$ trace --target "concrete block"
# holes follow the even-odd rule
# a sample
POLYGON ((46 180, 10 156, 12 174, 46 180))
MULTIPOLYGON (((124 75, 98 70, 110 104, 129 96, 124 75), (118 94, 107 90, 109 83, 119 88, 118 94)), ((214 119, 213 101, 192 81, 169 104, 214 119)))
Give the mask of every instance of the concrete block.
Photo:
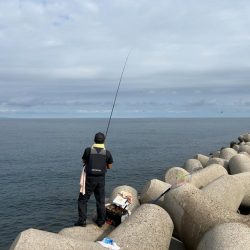
POLYGON ((250 172, 250 158, 247 156, 243 154, 238 154, 231 158, 230 162, 229 160, 229 165, 230 173, 232 174, 236 174, 244 172, 250 172))
POLYGON ((82 242, 71 238, 68 238, 58 234, 35 229, 29 229, 20 233, 15 240, 12 245, 11 244, 10 250, 45 250, 43 249, 50 250, 86 250, 99 250, 97 249, 103 250, 105 249, 99 243, 87 241, 82 242))
POLYGON ((233 147, 234 151, 235 149, 238 153, 239 149, 239 145, 234 145, 233 147))
POLYGON ((229 161, 221 158, 213 157, 215 158, 210 158, 207 163, 206 167, 212 164, 218 164, 222 166, 227 170, 229 169, 229 165, 228 167, 229 161))
POLYGON ((128 209, 132 212, 140 206, 140 203, 139 203, 137 190, 130 186, 124 185, 114 188, 111 194, 109 201, 110 202, 111 202, 115 199, 117 195, 123 191, 123 192, 127 192, 131 194, 132 196, 132 202, 128 207, 128 209))
POLYGON ((248 152, 246 153, 250 154, 250 145, 244 144, 246 145, 240 145, 239 148, 239 152, 248 152))
POLYGON ((243 151, 238 153, 246 156, 250 158, 250 154, 249 154, 246 152, 243 151))
POLYGON ((237 151, 232 148, 223 148, 220 153, 220 157, 219 158, 225 159, 229 161, 233 156, 237 155, 237 151))
POLYGON ((224 223, 226 224, 221 224, 214 227, 207 232, 205 234, 199 243, 197 250, 245 250, 250 249, 250 228, 247 226, 243 224, 239 223, 224 223))
POLYGON ((250 142, 250 133, 247 133, 242 135, 244 142, 250 142))
POLYGON ((62 229, 59 233, 61 235, 66 237, 75 239, 84 243, 86 241, 94 241, 101 240, 109 234, 116 227, 110 226, 112 225, 104 224, 100 229, 97 225, 93 224, 87 224, 87 226, 85 227, 71 227, 62 229))
POLYGON ((189 159, 185 162, 184 167, 184 169, 190 173, 192 173, 199 170, 203 168, 201 162, 199 160, 195 159, 189 159))
POLYGON ((208 185, 208 184, 221 176, 226 175, 228 174, 225 168, 218 164, 212 164, 192 174, 192 175, 190 183, 191 183, 198 188, 202 188, 208 185))
POLYGON ((173 167, 169 169, 168 169, 165 175, 165 182, 175 186, 181 184, 181 183, 190 182, 191 176, 191 174, 183 168, 179 167, 173 167))
POLYGON ((179 238, 184 244, 187 249, 196 249, 199 242, 206 232, 211 228, 215 226, 223 223, 232 222, 242 223, 250 226, 250 216, 243 216, 224 208, 220 203, 215 201, 210 198, 201 190, 197 189, 194 185, 188 183, 166 193, 164 200, 164 206, 167 211, 170 215, 174 223, 175 229, 179 238))
POLYGON ((176 186, 180 185, 184 183, 190 183, 197 187, 198 188, 202 188, 209 184, 209 183, 213 181, 221 176, 226 175, 228 174, 225 168, 218 164, 212 164, 202 169, 191 174, 190 174, 184 169, 178 167, 174 167, 168 170, 165 175, 165 182, 166 182, 174 186, 176 186))
POLYGON ((162 208, 156 205, 152 204, 143 204, 127 219, 114 230, 113 229, 112 233, 108 236, 113 239, 121 249, 150 249, 165 250, 169 248, 173 230, 173 223, 170 217, 166 211, 162 208))
POLYGON ((210 183, 202 189, 202 190, 207 196, 213 200, 218 202, 226 209, 228 209, 232 211, 237 212, 238 209, 245 195, 245 190, 244 186, 239 178, 237 179, 230 175, 224 175, 210 183))
POLYGON ((209 157, 205 155, 201 154, 196 154, 194 157, 194 159, 196 159, 200 161, 202 165, 202 167, 205 167, 206 166, 209 159, 209 157))
POLYGON ((231 176, 235 179, 239 180, 239 181, 244 187, 244 195, 243 199, 241 203, 241 205, 248 207, 250 207, 250 172, 246 172, 238 174, 231 176))
MULTIPOLYGON (((155 179, 154 179, 147 182, 146 183, 143 188, 141 192, 140 198, 140 202, 143 204, 146 203, 151 202, 156 199, 169 188, 171 187, 171 185, 165 182, 155 179)), ((163 206, 164 197, 161 197, 155 204, 160 205, 158 206, 163 206)))

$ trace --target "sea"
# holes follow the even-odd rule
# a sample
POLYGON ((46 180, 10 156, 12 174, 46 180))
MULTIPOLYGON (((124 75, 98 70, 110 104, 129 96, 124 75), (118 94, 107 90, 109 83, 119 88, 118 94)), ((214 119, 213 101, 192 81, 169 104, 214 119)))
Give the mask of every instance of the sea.
MULTIPOLYGON (((21 231, 30 228, 34 228, 53 232, 57 232, 66 227, 72 226, 77 219, 77 200, 79 193, 79 180, 82 167, 81 157, 85 147, 91 146, 96 132, 105 132, 107 124, 107 119, 0 119, 0 249, 9 249, 10 245, 21 231)), ((139 194, 147 181, 155 178, 162 179, 167 169, 174 166, 183 166, 184 162, 198 153, 207 155, 229 145, 230 141, 236 141, 240 134, 250 132, 250 118, 177 118, 119 119, 114 118, 111 122, 106 142, 106 148, 111 151, 114 160, 113 167, 106 175, 106 196, 107 198, 115 187, 121 185, 129 185, 137 189, 139 194)), ((91 197, 88 207, 89 216, 95 212, 95 199, 91 197)))

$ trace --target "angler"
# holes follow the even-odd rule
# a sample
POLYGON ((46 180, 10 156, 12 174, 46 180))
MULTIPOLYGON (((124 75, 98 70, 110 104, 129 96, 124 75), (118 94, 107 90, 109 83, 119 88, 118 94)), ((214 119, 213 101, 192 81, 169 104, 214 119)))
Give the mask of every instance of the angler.
POLYGON ((93 191, 95 196, 96 201, 97 213, 97 218, 96 222, 97 226, 101 227, 105 222, 106 217, 105 200, 105 175, 107 169, 111 169, 113 161, 112 155, 109 151, 105 149, 104 143, 107 136, 115 105, 122 79, 130 52, 129 52, 126 58, 119 81, 111 111, 105 135, 100 132, 96 134, 94 140, 95 144, 90 148, 86 148, 82 157, 83 162, 84 164, 80 180, 80 192, 78 200, 78 210, 79 218, 75 225, 76 226, 86 226, 87 212, 87 203, 93 191))
POLYGON ((104 134, 99 132, 95 136, 94 140, 95 144, 91 147, 86 148, 82 157, 83 162, 85 166, 82 172, 80 183, 80 191, 78 201, 78 212, 79 218, 75 225, 76 226, 86 226, 87 212, 87 204, 90 197, 93 192, 96 200, 97 216, 96 223, 99 228, 105 223, 106 214, 105 209, 105 175, 107 170, 112 168, 113 159, 111 153, 106 149, 104 144, 105 138, 104 134))

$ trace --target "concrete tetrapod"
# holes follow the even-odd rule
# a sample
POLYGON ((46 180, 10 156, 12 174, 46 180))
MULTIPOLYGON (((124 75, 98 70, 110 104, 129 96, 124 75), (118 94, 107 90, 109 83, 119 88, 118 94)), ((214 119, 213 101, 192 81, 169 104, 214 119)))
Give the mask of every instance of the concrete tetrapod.
POLYGON ((209 157, 205 155, 201 154, 196 154, 194 157, 194 159, 196 159, 200 161, 203 167, 205 167, 206 166, 209 159, 209 157))
POLYGON ((132 196, 132 202, 128 208, 131 212, 132 212, 140 206, 140 203, 139 203, 137 190, 130 186, 124 185, 114 188, 111 194, 110 199, 109 197, 109 202, 112 202, 116 197, 119 193, 123 192, 127 192, 131 194, 132 196))
POLYGON ((233 156, 237 155, 237 151, 232 148, 223 148, 220 152, 220 157, 218 157, 229 161, 233 156))
POLYGON ((44 231, 31 228, 20 233, 17 237, 13 243, 10 248, 10 250, 45 250, 43 249, 50 250, 73 250, 71 249, 78 250, 96 250, 100 249, 101 250, 106 249, 99 244, 100 243, 85 241, 84 244, 80 241, 70 238, 68 238, 58 234, 44 231))
POLYGON ((241 205, 248 207, 250 207, 250 172, 246 172, 238 174, 231 176, 235 179, 239 180, 240 182, 244 187, 244 195, 241 205))
POLYGON ((192 173, 199 170, 203 168, 203 167, 200 161, 196 159, 190 159, 186 160, 186 161, 184 165, 184 169, 188 171, 190 173, 192 173))
POLYGON ((212 199, 212 200, 217 201, 226 209, 228 209, 232 211, 237 212, 238 209, 245 195, 245 188, 240 179, 234 178, 233 176, 229 175, 226 175, 222 176, 210 183, 201 190, 212 199))
POLYGON ((246 142, 250 142, 250 133, 247 133, 242 135, 244 141, 246 142))
POLYGON ((170 215, 174 223, 175 229, 177 234, 184 244, 187 249, 196 249, 199 242, 206 232, 211 228, 219 224, 230 222, 237 222, 245 224, 250 226, 250 216, 240 215, 236 213, 224 208, 220 203, 215 201, 210 198, 201 190, 197 189, 194 185, 187 183, 175 189, 173 189, 167 193, 164 198, 164 206, 167 211, 170 215))
POLYGON ((167 170, 165 176, 165 182, 170 184, 172 185, 176 185, 187 182, 190 182, 191 176, 191 174, 187 171, 184 169, 180 167, 172 167, 167 170))
POLYGON ((205 234, 201 240, 197 248, 197 250, 245 250, 250 249, 250 228, 247 226, 243 224, 239 223, 224 223, 226 224, 221 224, 214 227, 207 232, 205 234))
POLYGON ((226 160, 221 158, 213 157, 215 158, 210 158, 207 163, 206 167, 212 164, 218 164, 222 166, 228 171, 229 167, 228 164, 229 164, 228 160, 226 160))
POLYGON ((228 174, 225 168, 218 164, 212 164, 207 167, 193 173, 189 173, 184 169, 177 167, 170 168, 166 173, 165 176, 165 182, 175 186, 184 183, 190 183, 199 188, 205 187, 208 184, 221 176, 226 175, 228 174))
POLYGON ((239 149, 239 144, 238 146, 237 144, 233 146, 233 149, 237 151, 238 153, 239 149))
POLYGON ((194 185, 198 188, 202 188, 209 184, 209 183, 213 181, 221 176, 226 175, 228 174, 225 168, 218 164, 212 164, 208 166, 207 167, 192 174, 191 181, 192 184, 194 185))
MULTIPOLYGON (((151 202, 156 199, 169 188, 171 187, 171 185, 165 182, 161 181, 157 179, 154 179, 147 182, 146 183, 143 188, 141 192, 140 199, 141 204, 151 202)), ((162 207, 163 205, 164 197, 162 197, 157 201, 154 203, 162 207)))
POLYGON ((172 220, 166 211, 162 208, 157 205, 151 204, 143 204, 127 219, 114 230, 112 232, 109 237, 114 240, 121 249, 150 249, 165 250, 169 248, 170 243, 173 230, 173 224, 172 220))
POLYGON ((242 154, 250 158, 250 154, 246 153, 248 152, 243 151, 238 153, 241 154, 242 154))
POLYGON ((113 226, 106 224, 104 224, 100 229, 97 225, 93 224, 87 224, 87 226, 85 227, 71 227, 62 229, 59 233, 59 234, 69 238, 72 238, 83 242, 84 243, 86 241, 92 241, 101 240, 111 232, 114 228, 113 226))
POLYGON ((250 172, 250 159, 249 157, 245 155, 240 153, 231 158, 230 162, 229 160, 229 165, 230 173, 232 174, 236 174, 244 172, 250 172))
POLYGON ((239 152, 248 152, 246 153, 250 154, 250 145, 244 144, 246 145, 240 145, 239 148, 239 152))

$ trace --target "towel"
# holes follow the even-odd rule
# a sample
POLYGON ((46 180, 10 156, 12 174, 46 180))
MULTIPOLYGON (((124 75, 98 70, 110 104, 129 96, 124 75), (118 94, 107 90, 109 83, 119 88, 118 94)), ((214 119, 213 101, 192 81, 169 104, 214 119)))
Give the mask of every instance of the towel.
POLYGON ((85 192, 85 183, 86 177, 85 166, 84 166, 81 173, 80 180, 80 194, 81 192, 84 196, 85 192))

